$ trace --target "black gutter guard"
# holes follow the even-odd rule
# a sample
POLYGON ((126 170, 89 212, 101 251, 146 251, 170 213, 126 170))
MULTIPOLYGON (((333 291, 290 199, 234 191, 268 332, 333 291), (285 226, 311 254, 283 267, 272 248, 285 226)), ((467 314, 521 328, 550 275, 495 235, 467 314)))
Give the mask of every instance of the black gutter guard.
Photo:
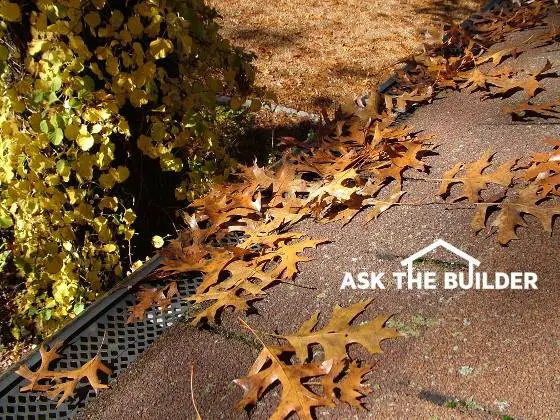
MULTIPOLYGON (((129 307, 136 303, 136 291, 133 287, 147 278, 161 263, 161 257, 154 257, 91 305, 81 314, 44 343, 48 346, 58 341, 64 341, 64 347, 59 351, 64 357, 50 365, 62 370, 76 369, 99 353, 103 362, 114 370, 108 380, 116 378, 120 372, 124 370, 168 328, 186 315, 188 304, 180 299, 194 293, 201 277, 190 277, 176 279, 181 297, 174 297, 170 308, 163 314, 157 307, 147 311, 145 320, 126 325, 129 307)), ((43 393, 35 392, 20 393, 19 389, 29 382, 14 372, 25 363, 32 369, 38 368, 41 358, 39 352, 35 350, 11 368, 0 377, 0 418, 8 420, 47 419, 65 419, 74 417, 90 398, 97 394, 85 381, 78 384, 75 398, 67 400, 57 408, 57 401, 48 399, 43 393)), ((147 283, 147 285, 159 286, 166 281, 147 283)))

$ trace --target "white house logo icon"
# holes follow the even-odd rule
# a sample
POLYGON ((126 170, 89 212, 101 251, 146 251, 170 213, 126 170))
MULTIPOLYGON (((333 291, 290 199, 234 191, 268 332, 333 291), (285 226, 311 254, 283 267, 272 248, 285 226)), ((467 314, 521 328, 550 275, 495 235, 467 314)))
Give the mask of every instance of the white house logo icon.
POLYGON ((480 265, 480 261, 454 246, 441 239, 438 239, 430 245, 424 248, 405 259, 401 261, 401 266, 407 266, 408 278, 412 278, 413 268, 413 262, 418 259, 440 247, 442 247, 468 262, 468 276, 470 281, 472 281, 474 274, 474 269, 480 265))

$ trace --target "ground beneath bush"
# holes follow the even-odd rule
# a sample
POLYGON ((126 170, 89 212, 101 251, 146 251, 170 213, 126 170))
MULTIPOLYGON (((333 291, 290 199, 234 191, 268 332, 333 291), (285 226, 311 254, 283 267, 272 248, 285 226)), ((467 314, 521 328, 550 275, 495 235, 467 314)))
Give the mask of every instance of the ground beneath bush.
MULTIPOLYGON (((363 400, 370 411, 359 411, 342 406, 335 410, 321 408, 316 413, 319 418, 427 418, 549 418, 560 411, 560 375, 557 367, 560 362, 560 313, 557 309, 560 290, 558 279, 560 234, 558 220, 553 235, 546 234, 535 220, 528 220, 529 227, 519 229, 520 239, 503 248, 492 234, 473 235, 470 226, 473 209, 457 208, 451 211, 442 205, 426 206, 398 206, 383 214, 377 221, 364 225, 363 214, 343 228, 336 224, 321 225, 308 221, 298 226, 298 231, 307 233, 314 238, 326 238, 335 241, 308 253, 314 260, 303 265, 296 285, 283 284, 270 290, 270 294, 255 305, 259 313, 242 317, 258 331, 291 333, 318 309, 327 317, 336 302, 342 305, 370 297, 375 301, 361 319, 370 319, 374 314, 395 313, 390 323, 407 336, 383 343, 384 354, 370 359, 377 364, 368 381, 375 391, 363 400), (479 271, 496 272, 534 271, 539 275, 538 290, 529 291, 429 290, 398 290, 392 285, 387 290, 339 291, 344 272, 372 271, 389 273, 402 270, 400 261, 439 238, 444 239, 480 260, 479 271)), ((194 418, 190 381, 190 366, 195 368, 193 394, 203 418, 246 418, 231 409, 243 393, 231 380, 245 375, 258 351, 254 338, 239 326, 236 315, 227 313, 221 327, 210 331, 201 331, 181 324, 174 327, 85 409, 83 418, 101 419, 126 418, 194 418)), ((406 121, 413 129, 437 136, 438 154, 425 159, 432 169, 429 176, 436 179, 457 162, 476 160, 488 147, 497 152, 494 161, 500 163, 512 158, 550 149, 543 142, 545 136, 560 137, 560 125, 537 119, 530 123, 512 122, 502 106, 524 99, 522 91, 504 100, 481 100, 481 95, 452 92, 419 109, 406 121)), ((550 59, 557 74, 560 54, 556 45, 529 51, 508 63, 533 72, 550 59)), ((406 202, 432 201, 439 183, 407 180, 404 186, 406 202)), ((262 398, 250 418, 267 418, 274 410, 280 394, 278 386, 262 398)), ((422 262, 423 269, 442 273, 454 260, 439 252, 422 262)), ((539 103, 554 99, 560 88, 560 78, 546 78, 542 82, 546 90, 538 96, 539 103)), ((524 31, 514 35, 526 39, 535 31, 524 31)))
POLYGON ((415 52, 421 51, 423 43, 438 40, 443 24, 459 23, 486 2, 482 0, 379 0, 371 1, 349 0, 282 0, 271 2, 257 2, 253 0, 209 0, 222 16, 223 36, 246 50, 252 51, 258 56, 255 62, 258 72, 257 82, 277 94, 280 104, 310 111, 332 105, 372 90, 377 84, 385 79, 398 61, 415 52))

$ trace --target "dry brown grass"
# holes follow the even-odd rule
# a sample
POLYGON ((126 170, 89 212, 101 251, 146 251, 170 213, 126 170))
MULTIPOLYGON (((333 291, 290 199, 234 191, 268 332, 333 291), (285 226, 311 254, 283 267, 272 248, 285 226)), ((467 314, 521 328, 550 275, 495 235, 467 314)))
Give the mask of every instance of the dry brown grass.
POLYGON ((359 95, 371 90, 380 81, 384 80, 395 63, 413 52, 421 51, 423 42, 428 41, 440 32, 444 23, 458 23, 481 6, 485 0, 279 0, 273 1, 237 0, 209 0, 210 5, 216 8, 223 17, 223 35, 237 45, 257 54, 256 65, 258 72, 257 82, 276 93, 280 103, 302 109, 312 110, 359 95))

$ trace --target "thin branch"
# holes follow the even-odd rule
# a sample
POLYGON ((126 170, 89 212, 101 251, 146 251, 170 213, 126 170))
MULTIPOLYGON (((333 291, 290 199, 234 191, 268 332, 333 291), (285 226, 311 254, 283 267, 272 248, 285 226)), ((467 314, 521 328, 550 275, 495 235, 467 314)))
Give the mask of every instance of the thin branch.
POLYGON ((238 319, 243 327, 249 331, 251 332, 264 348, 268 350, 268 348, 264 342, 254 329, 250 326, 242 319, 239 316, 238 319))

